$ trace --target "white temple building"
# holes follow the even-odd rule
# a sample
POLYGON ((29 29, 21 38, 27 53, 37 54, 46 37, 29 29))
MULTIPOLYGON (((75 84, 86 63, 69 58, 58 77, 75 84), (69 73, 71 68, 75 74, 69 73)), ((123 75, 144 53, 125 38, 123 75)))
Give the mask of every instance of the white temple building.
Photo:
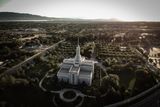
POLYGON ((94 73, 94 61, 90 60, 86 60, 84 56, 83 58, 80 53, 80 48, 79 43, 76 49, 76 53, 75 58, 64 59, 60 69, 57 74, 58 80, 60 81, 64 81, 74 85, 77 85, 83 83, 83 82, 90 86, 92 84, 92 80, 94 73))

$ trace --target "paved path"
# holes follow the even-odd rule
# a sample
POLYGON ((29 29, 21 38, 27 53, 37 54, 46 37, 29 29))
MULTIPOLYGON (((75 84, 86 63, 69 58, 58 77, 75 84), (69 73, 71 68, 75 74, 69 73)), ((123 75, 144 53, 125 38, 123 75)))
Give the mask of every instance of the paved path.
POLYGON ((60 91, 59 95, 62 100, 66 102, 72 102, 76 100, 78 96, 81 96, 83 98, 85 95, 80 92, 80 91, 73 89, 64 89, 60 91), (71 91, 75 93, 75 95, 72 99, 68 99, 64 97, 64 93, 69 92, 67 91, 71 91))
MULTIPOLYGON (((53 93, 57 93, 60 94, 64 92, 65 91, 70 90, 74 90, 74 93, 75 91, 77 95, 84 97, 87 97, 85 96, 92 98, 96 98, 93 96, 86 95, 82 93, 78 90, 72 89, 68 89, 64 88, 64 89, 57 91, 52 90, 49 92, 53 93)), ((39 86, 43 91, 47 91, 47 89, 43 87, 43 82, 45 78, 52 77, 48 75, 48 72, 47 72, 44 77, 40 80, 39 85, 39 86)))
POLYGON ((47 72, 44 77, 40 80, 39 85, 39 86, 42 90, 46 92, 47 91, 43 86, 42 84, 44 80, 48 74, 48 72, 47 72))

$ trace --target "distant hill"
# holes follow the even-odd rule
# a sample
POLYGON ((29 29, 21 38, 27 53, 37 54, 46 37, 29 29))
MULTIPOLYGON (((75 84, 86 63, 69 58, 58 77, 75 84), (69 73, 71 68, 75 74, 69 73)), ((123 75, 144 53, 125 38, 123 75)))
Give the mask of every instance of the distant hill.
POLYGON ((32 20, 36 20, 40 21, 38 20, 54 21, 101 21, 112 22, 116 22, 120 20, 117 19, 113 19, 115 18, 109 19, 81 19, 67 18, 60 18, 48 17, 36 15, 34 15, 26 13, 22 13, 8 12, 0 12, 0 21, 16 21, 29 20, 27 21, 32 20))
POLYGON ((44 17, 42 16, 29 14, 21 13, 7 12, 0 12, 0 20, 48 20, 52 19, 48 17, 44 17))

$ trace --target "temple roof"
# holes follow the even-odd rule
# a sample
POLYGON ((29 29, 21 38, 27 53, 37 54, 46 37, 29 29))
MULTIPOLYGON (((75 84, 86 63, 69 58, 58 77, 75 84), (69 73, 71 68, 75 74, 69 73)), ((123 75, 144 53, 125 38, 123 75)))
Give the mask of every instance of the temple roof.
POLYGON ((91 65, 85 65, 85 64, 78 66, 80 67, 75 67, 74 64, 70 64, 64 63, 61 65, 61 70, 60 68, 59 73, 65 73, 74 72, 72 73, 76 72, 74 73, 79 72, 79 75, 85 75, 83 74, 87 75, 90 75, 93 69, 93 66, 91 65))
POLYGON ((62 64, 61 67, 61 68, 58 73, 70 73, 68 72, 76 73, 80 75, 90 75, 92 73, 94 65, 94 62, 91 60, 85 60, 85 58, 83 57, 81 57, 80 51, 79 40, 78 38, 78 45, 76 49, 76 53, 75 58, 65 59, 64 59, 62 64))

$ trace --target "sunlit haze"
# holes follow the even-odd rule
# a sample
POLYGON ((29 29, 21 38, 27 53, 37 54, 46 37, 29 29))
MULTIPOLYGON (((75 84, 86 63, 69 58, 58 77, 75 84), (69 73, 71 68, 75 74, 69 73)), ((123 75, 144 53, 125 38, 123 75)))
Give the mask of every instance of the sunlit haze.
POLYGON ((2 12, 7 11, 12 12, 29 13, 39 15, 52 17, 69 18, 74 18, 93 19, 108 19, 113 18, 126 21, 160 21, 160 13, 158 12, 160 9, 160 0, 110 0, 0 0, 0 11, 2 12))

